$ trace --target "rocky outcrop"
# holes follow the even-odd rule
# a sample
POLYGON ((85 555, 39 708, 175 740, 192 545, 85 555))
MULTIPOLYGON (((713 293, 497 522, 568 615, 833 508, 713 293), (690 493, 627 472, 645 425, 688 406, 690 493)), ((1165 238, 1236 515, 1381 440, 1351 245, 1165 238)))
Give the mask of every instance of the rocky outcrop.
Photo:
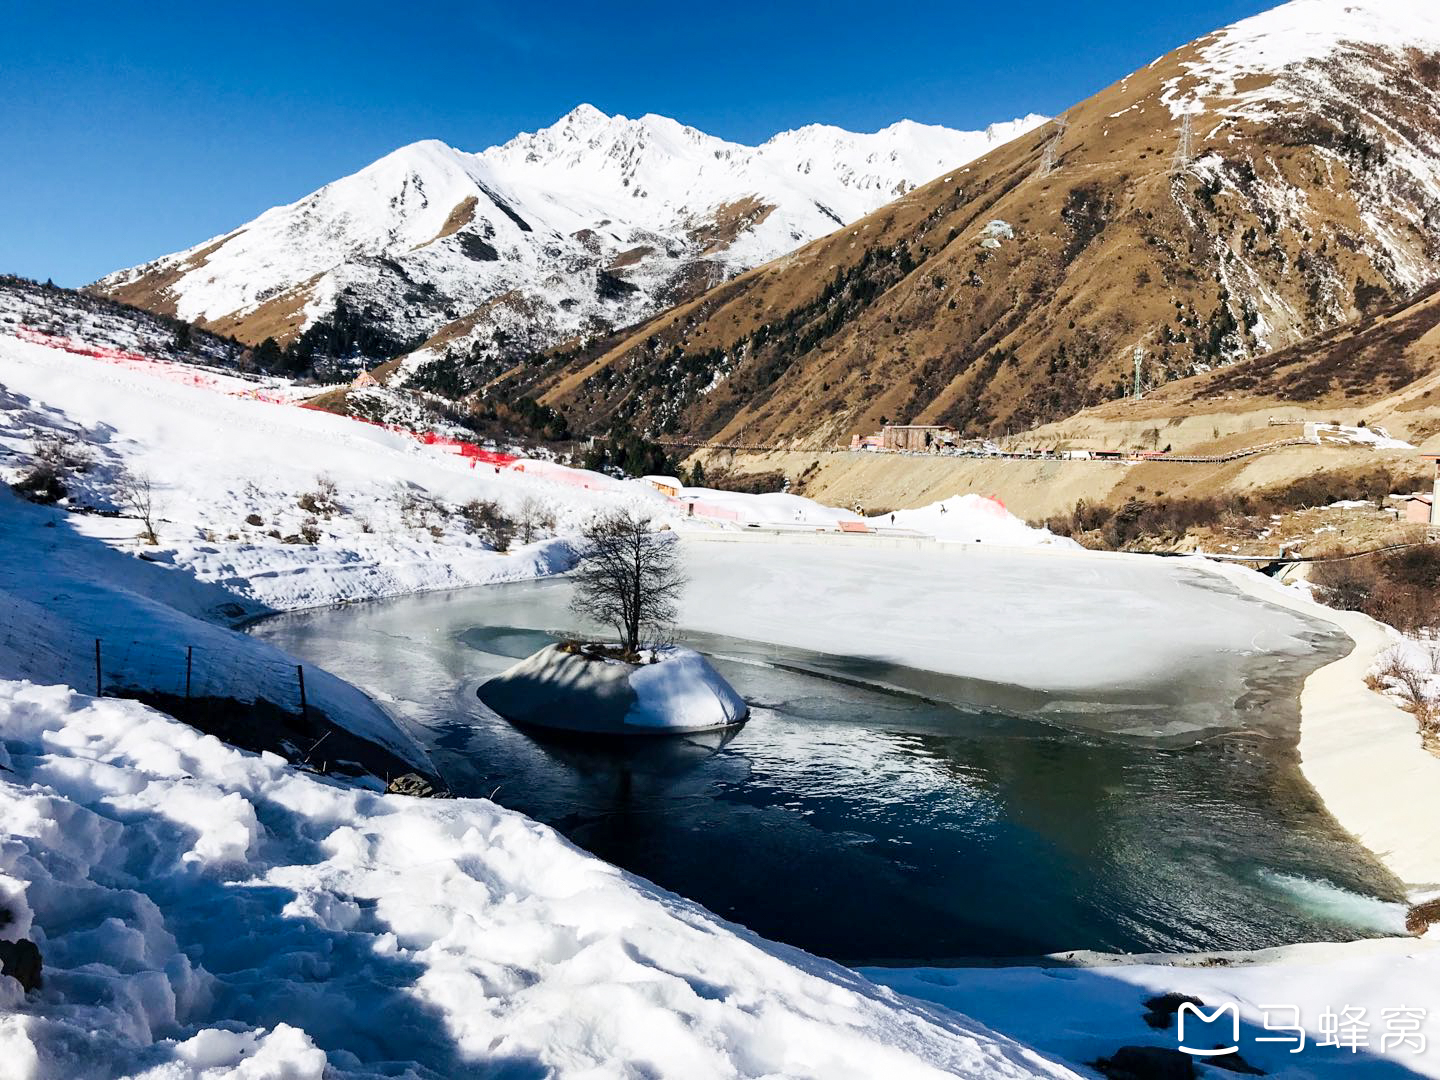
POLYGON ((38 946, 31 940, 23 938, 15 942, 0 940, 0 974, 16 979, 27 993, 41 985, 42 959, 38 946))

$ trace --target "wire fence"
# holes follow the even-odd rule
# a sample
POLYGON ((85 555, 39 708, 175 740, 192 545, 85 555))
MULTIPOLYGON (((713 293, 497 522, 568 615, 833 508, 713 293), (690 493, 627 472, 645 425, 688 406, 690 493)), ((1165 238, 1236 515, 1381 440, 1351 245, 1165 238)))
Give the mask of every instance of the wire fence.
POLYGON ((305 666, 274 658, 254 656, 253 651, 201 645, 158 646, 154 640, 95 638, 93 644, 93 677, 93 686, 87 687, 98 696, 130 697, 146 693, 186 699, 224 698, 247 702, 263 699, 286 711, 306 716, 311 704, 306 687, 305 666))

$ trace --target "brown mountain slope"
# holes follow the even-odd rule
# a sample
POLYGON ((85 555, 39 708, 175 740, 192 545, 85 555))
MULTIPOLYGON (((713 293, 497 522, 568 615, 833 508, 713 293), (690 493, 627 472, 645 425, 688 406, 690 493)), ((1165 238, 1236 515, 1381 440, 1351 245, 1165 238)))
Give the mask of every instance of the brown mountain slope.
MULTIPOLYGON (((823 446, 889 419, 951 423, 974 432, 1017 431, 1116 398, 1130 388, 1135 344, 1146 346, 1145 380, 1152 385, 1278 349, 1414 295, 1440 274, 1440 51, 1375 43, 1370 25, 1342 26, 1329 46, 1271 71, 1246 70, 1256 39, 1314 11, 1314 3, 1280 7, 1258 31, 1243 24, 1179 49, 1066 112, 1067 129, 1026 135, 864 219, 659 316, 631 333, 510 372, 502 392, 533 392, 598 430, 621 418, 650 431, 772 445, 823 446), (1185 107, 1193 110, 1191 156, 1176 163, 1185 107)), ((1339 21, 1364 8, 1320 2, 1339 21)))
MULTIPOLYGON (((1147 451, 1168 447, 1175 456, 1217 457, 1302 436, 1305 423, 1367 425, 1414 444, 1422 454, 1440 453, 1440 287, 1437 283, 1410 301, 1319 334, 1295 346, 1166 384, 1138 399, 1113 400, 1001 441, 1007 449, 1044 448, 1147 451)), ((748 453, 706 449, 697 453, 707 472, 739 479, 784 474, 794 491, 833 505, 908 508, 974 490, 998 496, 1015 513, 1037 520, 1069 511, 1078 500, 1117 507, 1130 499, 1151 500, 1266 492, 1317 481, 1327 500, 1351 497, 1340 480, 1388 472, 1402 491, 1427 484, 1431 469, 1413 450, 1372 448, 1325 436, 1318 444, 1285 446, 1255 455, 1203 464, 1161 460, 1132 465, 1098 461, 1026 460, 805 450, 748 453)))
POLYGON ((1283 405, 1371 407, 1387 411, 1404 407, 1414 408, 1440 376, 1440 286, 1439 282, 1423 290, 1415 299, 1366 315, 1357 321, 1289 347, 1164 388, 1169 392, 1156 395, 1156 402, 1204 403, 1237 396, 1283 405))

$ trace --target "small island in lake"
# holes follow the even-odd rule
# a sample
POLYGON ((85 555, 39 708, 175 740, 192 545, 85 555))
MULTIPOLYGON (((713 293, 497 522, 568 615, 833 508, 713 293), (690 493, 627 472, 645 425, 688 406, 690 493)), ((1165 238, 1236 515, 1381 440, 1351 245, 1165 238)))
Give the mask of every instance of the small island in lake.
POLYGON ((749 714, 744 700, 700 653, 688 648, 672 646, 641 650, 636 661, 619 658, 615 647, 563 643, 548 646, 480 686, 478 698, 499 715, 515 723, 584 734, 645 734, 690 733, 723 729, 743 723, 749 714))
POLYGON ((587 620, 614 627, 619 640, 614 643, 565 642, 546 647, 483 684, 477 692, 481 702, 512 723, 580 734, 657 734, 706 732, 737 726, 745 721, 749 711, 743 699, 702 655, 689 648, 664 643, 675 618, 677 598, 684 585, 674 534, 654 528, 650 518, 625 509, 597 516, 584 530, 586 555, 578 574, 572 609, 587 620))

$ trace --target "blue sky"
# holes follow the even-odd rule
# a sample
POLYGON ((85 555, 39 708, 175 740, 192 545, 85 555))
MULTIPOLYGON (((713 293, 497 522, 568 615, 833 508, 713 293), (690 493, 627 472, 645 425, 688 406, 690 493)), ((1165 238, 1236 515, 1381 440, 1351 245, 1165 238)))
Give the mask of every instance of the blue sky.
POLYGON ((969 129, 1032 111, 1054 113, 1203 32, 1271 6, 1263 0, 1212 0, 1167 4, 1131 0, 1007 3, 808 3, 628 4, 391 2, 309 3, 46 3, 0 1, 0 270, 78 286, 106 272, 194 244, 358 168, 404 143, 431 136, 472 151, 553 121, 581 101, 630 116, 660 112, 725 138, 751 143, 811 121, 873 131, 903 117, 969 129))

